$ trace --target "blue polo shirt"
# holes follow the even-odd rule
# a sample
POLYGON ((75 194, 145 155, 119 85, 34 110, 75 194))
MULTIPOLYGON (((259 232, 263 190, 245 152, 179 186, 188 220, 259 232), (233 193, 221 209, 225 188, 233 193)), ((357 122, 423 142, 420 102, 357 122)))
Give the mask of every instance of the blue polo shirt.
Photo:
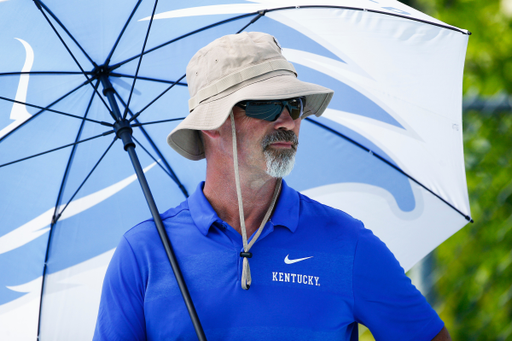
MULTIPOLYGON (((388 248, 359 221, 343 212, 321 204, 293 190, 284 182, 274 214, 251 250, 253 256, 250 260, 252 284, 249 290, 241 289, 242 260, 240 254, 243 245, 241 235, 219 218, 203 194, 203 182, 185 202, 161 215, 208 340, 357 340, 357 322, 366 325, 378 340, 431 340, 443 328, 443 323, 435 312, 412 284, 388 248)), ((105 278, 94 340, 198 340, 153 221, 149 219, 126 232, 114 254, 105 278)))

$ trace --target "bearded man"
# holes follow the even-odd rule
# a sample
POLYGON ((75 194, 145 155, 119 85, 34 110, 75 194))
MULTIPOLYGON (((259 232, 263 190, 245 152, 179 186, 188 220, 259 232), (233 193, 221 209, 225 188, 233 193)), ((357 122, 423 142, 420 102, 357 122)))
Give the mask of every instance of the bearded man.
MULTIPOLYGON (((207 338, 211 340, 358 340, 357 323, 365 324, 378 340, 449 340, 449 334, 438 316, 412 284, 388 248, 357 220, 343 212, 318 203, 288 187, 282 178, 292 171, 298 143, 301 120, 310 115, 320 116, 334 94, 330 89, 298 80, 294 68, 283 56, 275 38, 263 33, 253 32, 221 37, 197 52, 187 67, 187 80, 191 97, 189 101, 190 115, 168 135, 168 142, 178 153, 191 160, 207 159, 206 179, 186 201, 162 214, 162 219, 174 249, 207 338)), ((112 259, 105 279, 95 336, 95 340, 195 340, 196 335, 153 222, 149 219, 125 233, 112 259)))

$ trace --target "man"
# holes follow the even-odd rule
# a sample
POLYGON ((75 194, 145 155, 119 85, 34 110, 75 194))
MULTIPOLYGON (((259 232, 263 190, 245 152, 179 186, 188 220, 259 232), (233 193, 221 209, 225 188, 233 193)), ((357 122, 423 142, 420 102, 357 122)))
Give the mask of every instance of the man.
MULTIPOLYGON (((411 283, 387 247, 358 221, 343 212, 320 204, 291 189, 281 179, 292 170, 302 118, 310 115, 321 116, 333 94, 332 90, 298 80, 292 65, 286 61, 276 40, 270 35, 252 32, 222 37, 197 52, 187 67, 190 115, 169 135, 168 142, 180 154, 192 160, 207 158, 206 181, 181 205, 164 213, 162 219, 172 243, 207 338, 213 340, 357 340, 357 322, 368 326, 377 340, 450 340, 441 320, 411 283)), ((196 336, 152 220, 142 223, 127 232, 116 250, 105 279, 95 336, 95 340, 194 340, 196 336)))

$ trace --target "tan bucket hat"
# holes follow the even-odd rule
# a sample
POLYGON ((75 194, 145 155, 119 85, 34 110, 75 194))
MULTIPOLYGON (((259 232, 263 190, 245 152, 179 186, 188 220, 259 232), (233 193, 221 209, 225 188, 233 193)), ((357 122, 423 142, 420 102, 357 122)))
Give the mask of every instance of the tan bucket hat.
POLYGON ((269 34, 257 32, 245 32, 219 38, 198 51, 192 58, 187 67, 186 74, 190 96, 189 103, 190 114, 167 136, 167 143, 181 155, 192 160, 204 159, 204 149, 199 131, 219 128, 226 120, 235 104, 245 100, 283 99, 306 96, 306 105, 303 118, 312 115, 320 116, 327 107, 333 95, 333 90, 314 84, 303 82, 297 79, 297 74, 292 64, 286 60, 276 39, 269 34))

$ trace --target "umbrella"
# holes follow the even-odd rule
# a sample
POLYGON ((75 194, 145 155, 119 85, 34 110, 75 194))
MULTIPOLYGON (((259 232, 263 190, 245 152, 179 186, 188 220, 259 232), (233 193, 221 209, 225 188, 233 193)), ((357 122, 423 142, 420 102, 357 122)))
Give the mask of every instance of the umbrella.
POLYGON ((67 2, 55 1, 0 0, 1 44, 0 71, 0 247, 0 336, 10 339, 90 339, 93 333, 103 276, 118 239, 130 227, 184 200, 204 177, 205 163, 186 161, 167 147, 164 138, 187 112, 188 93, 184 76, 187 62, 197 50, 218 37, 242 31, 263 31, 274 35, 302 79, 332 88, 336 96, 321 118, 307 118, 303 124, 296 168, 286 180, 292 187, 317 200, 343 210, 361 220, 385 242, 406 270, 471 220, 465 177, 462 143, 462 71, 469 32, 441 22, 393 0, 286 1, 248 2, 227 0, 218 5, 202 1, 172 2, 100 0, 67 2))

